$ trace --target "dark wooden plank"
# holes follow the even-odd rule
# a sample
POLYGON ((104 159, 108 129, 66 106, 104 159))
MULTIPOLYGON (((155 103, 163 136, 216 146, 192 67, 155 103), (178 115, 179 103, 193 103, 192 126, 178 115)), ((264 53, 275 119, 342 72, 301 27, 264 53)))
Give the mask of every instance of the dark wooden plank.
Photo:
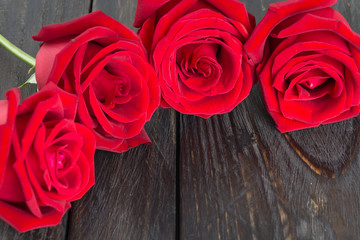
MULTIPOLYGON (((0 3, 0 33, 2 34, 12 42, 34 57, 39 48, 39 43, 32 40, 31 36, 37 33, 43 25, 55 23, 69 20, 73 18, 87 13, 89 8, 90 0, 83 1, 76 3, 70 0, 39 1, 7 0, 2 0, 0 3)), ((30 66, 18 59, 0 45, 0 91, 1 99, 4 99, 4 93, 9 89, 20 85, 29 78, 28 71, 30 66)), ((67 226, 67 215, 65 215, 62 222, 57 227, 45 228, 39 230, 35 230, 22 234, 20 234, 15 230, 4 222, 0 220, 0 239, 34 239, 38 240, 43 239, 65 239, 67 226)), ((21 89, 23 99, 36 91, 36 86, 28 86, 21 89)))
MULTIPOLYGON (((175 239, 175 215, 176 151, 176 117, 175 111, 161 109, 156 112, 151 121, 146 125, 146 129, 153 142, 151 146, 142 145, 122 154, 118 154, 101 151, 97 151, 95 158, 96 184, 85 197, 74 204, 71 212, 68 239, 175 239)), ((100 10, 130 27, 134 17, 136 6, 136 1, 128 0, 124 1, 95 1, 92 10, 100 10)))
POLYGON ((120 21, 125 25, 133 29, 133 31, 137 29, 132 26, 134 19, 135 13, 137 5, 137 1, 127 0, 110 0, 106 1, 100 0, 93 0, 93 11, 98 10, 100 10, 111 17, 120 21))
POLYGON ((175 239, 175 233, 175 123, 175 111, 161 110, 156 112, 153 119, 146 128, 153 142, 151 146, 140 146, 122 154, 98 151, 95 158, 96 176, 96 184, 84 198, 76 202, 72 208, 69 232, 69 239, 175 239))
MULTIPOLYGON (((249 97, 232 112, 221 116, 216 116, 206 120, 191 116, 181 116, 180 125, 180 192, 181 196, 180 207, 180 239, 352 239, 358 239, 360 235, 360 195, 359 182, 360 160, 358 141, 360 123, 358 118, 316 128, 294 132, 285 135, 277 131, 272 119, 266 111, 258 84, 252 91, 249 97), (335 179, 327 178, 316 173, 319 169, 310 164, 320 165, 322 169, 327 169, 330 177, 346 168, 342 175, 335 179)), ((360 2, 340 0, 335 8, 342 13, 356 31, 360 33, 358 24, 360 8, 360 2)), ((268 4, 276 1, 256 0, 244 1, 249 9, 256 17, 258 21, 265 14, 268 4)))
POLYGON ((232 113, 213 117, 207 120, 189 116, 183 116, 181 122, 181 149, 180 159, 181 213, 180 221, 181 229, 181 239, 251 239, 254 235, 259 239, 273 239, 269 234, 272 230, 272 224, 268 222, 271 217, 271 213, 268 209, 270 204, 264 199, 265 190, 263 186, 262 170, 255 161, 256 157, 251 151, 256 142, 251 133, 251 124, 241 115, 246 111, 244 103, 232 113), (260 225, 264 232, 255 230, 260 225), (261 210, 261 214, 257 213, 261 210))

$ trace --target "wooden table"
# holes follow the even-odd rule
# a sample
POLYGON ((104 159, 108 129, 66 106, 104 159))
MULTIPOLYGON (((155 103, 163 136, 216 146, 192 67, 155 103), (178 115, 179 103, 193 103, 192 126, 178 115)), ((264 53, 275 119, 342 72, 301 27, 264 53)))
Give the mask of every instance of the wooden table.
MULTIPOLYGON (((258 85, 253 88, 249 97, 230 113, 204 120, 198 117, 183 115, 169 109, 159 109, 146 128, 153 142, 151 146, 143 145, 122 154, 99 151, 95 154, 96 184, 81 200, 74 202, 71 209, 57 227, 41 229, 20 234, 0 220, 0 239, 154 239, 158 240, 187 239, 350 239, 360 239, 360 157, 359 153, 360 117, 327 126, 284 134, 277 131, 271 118, 266 112, 258 85)), ((31 36, 37 33, 42 25, 66 21, 96 10, 100 10, 131 27, 136 8, 136 0, 0 0, 0 32, 12 42, 35 57, 40 43, 32 41, 31 36)), ((1 47, 0 52, 0 96, 9 88, 21 85, 28 77, 29 67, 1 47)), ((343 14, 355 31, 360 32, 360 0, 339 0, 335 8, 343 14)), ((245 0, 247 8, 259 21, 265 13, 269 3, 276 1, 262 0, 245 0)), ((35 92, 35 86, 26 86, 22 91, 23 97, 35 92)))

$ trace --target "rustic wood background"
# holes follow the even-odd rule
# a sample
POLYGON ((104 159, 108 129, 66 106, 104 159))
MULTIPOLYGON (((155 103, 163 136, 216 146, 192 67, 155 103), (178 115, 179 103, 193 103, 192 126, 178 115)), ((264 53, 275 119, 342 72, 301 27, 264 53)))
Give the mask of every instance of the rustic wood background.
MULTIPOLYGON (((146 128, 153 142, 151 146, 140 146, 121 155, 97 150, 95 158, 96 172, 96 185, 80 200, 76 202, 58 227, 41 229, 20 234, 0 220, 0 239, 22 239, 26 240, 57 239, 154 239, 159 240, 184 239, 231 239, 360 239, 360 159, 359 151, 360 117, 317 128, 282 134, 277 131, 272 120, 265 110, 259 87, 255 85, 249 97, 230 113, 205 120, 197 117, 179 114, 173 110, 159 109, 146 128)), ((70 20, 95 10, 100 10, 131 27, 136 8, 136 0, 0 0, 0 33, 35 57, 40 45, 30 38, 44 25, 70 20)), ((21 85, 28 77, 28 66, 0 47, 0 95, 2 99, 7 89, 21 85)), ((343 14, 355 31, 360 32, 360 0, 339 0, 335 8, 343 14)), ((263 17, 270 2, 277 2, 266 0, 245 0, 249 12, 256 16, 257 22, 263 17)), ((35 92, 35 86, 26 86, 22 91, 23 97, 35 92)))

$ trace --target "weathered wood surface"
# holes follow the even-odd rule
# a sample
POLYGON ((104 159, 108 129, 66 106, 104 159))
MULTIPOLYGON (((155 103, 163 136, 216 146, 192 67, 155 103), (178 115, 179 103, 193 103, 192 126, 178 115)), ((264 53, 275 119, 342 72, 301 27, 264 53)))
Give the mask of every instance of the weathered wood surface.
MULTIPOLYGON (((359 151, 360 117, 350 120, 317 128, 282 134, 277 131, 271 118, 266 112, 260 91, 257 85, 248 98, 231 113, 205 120, 197 117, 177 114, 173 110, 159 109, 146 128, 153 142, 152 146, 140 146, 121 155, 98 150, 95 157, 96 175, 96 185, 80 200, 74 203, 72 208, 57 227, 35 230, 21 235, 0 220, 0 239, 205 239, 360 239, 360 168, 359 151)), ((0 0, 0 32, 11 41, 35 57, 39 44, 30 39, 43 25, 69 20, 95 10, 100 10, 131 27, 136 7, 136 0, 95 0, 81 1, 59 0, 46 1, 14 0, 0 0)), ((7 89, 18 86, 28 78, 28 66, 0 47, 0 93, 2 97, 7 89)), ((356 0, 339 0, 335 8, 343 14, 355 31, 360 32, 360 2, 356 0)), ((261 0, 245 0, 247 8, 259 21, 266 11, 269 3, 277 1, 261 0)), ((26 97, 36 89, 28 86, 21 90, 26 97)))
MULTIPOLYGON (((249 97, 231 113, 205 120, 191 116, 180 116, 180 239, 352 239, 360 239, 360 197, 359 126, 359 118, 317 128, 282 134, 275 129, 273 121, 265 109, 258 85, 252 91, 249 97), (330 176, 336 175, 345 169, 343 175, 335 179, 330 179, 317 175, 314 171, 330 176)), ((356 31, 360 32, 359 22, 360 1, 339 1, 335 8, 341 12, 356 31)), ((268 4, 276 1, 260 1, 247 0, 248 11, 255 15, 258 20, 265 14, 268 4)))

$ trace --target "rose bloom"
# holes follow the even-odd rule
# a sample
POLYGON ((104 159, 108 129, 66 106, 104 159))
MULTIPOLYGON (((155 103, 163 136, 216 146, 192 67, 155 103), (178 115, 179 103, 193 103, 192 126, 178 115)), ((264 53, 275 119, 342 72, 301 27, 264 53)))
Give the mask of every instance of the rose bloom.
POLYGON ((70 202, 81 198, 95 182, 94 169, 95 138, 92 131, 74 121, 78 99, 77 97, 58 88, 54 84, 50 84, 37 93, 26 99, 19 106, 20 94, 18 87, 6 93, 7 100, 0 100, 0 217, 9 224, 19 231, 22 232, 37 228, 57 225, 65 213, 70 207, 70 202))
POLYGON ((141 28, 139 34, 151 55, 150 59, 159 78, 162 96, 161 107, 171 107, 182 113, 195 115, 207 118, 215 114, 221 114, 229 112, 243 100, 248 95, 255 80, 254 75, 254 67, 244 52, 243 45, 248 38, 255 25, 255 20, 246 10, 244 4, 236 0, 208 0, 204 1, 196 0, 163 0, 159 1, 139 0, 134 25, 141 28))
POLYGON ((281 132, 286 132, 335 122, 357 116, 360 110, 360 77, 359 73, 360 59, 360 36, 352 30, 342 15, 328 6, 336 4, 336 0, 292 0, 278 3, 270 4, 268 12, 255 29, 253 34, 245 45, 246 51, 255 64, 259 64, 257 70, 260 84, 266 107, 281 132))
POLYGON ((47 82, 53 82, 66 91, 76 94, 79 98, 79 105, 76 120, 94 131, 97 141, 97 148, 109 151, 122 152, 143 143, 151 143, 143 127, 145 122, 150 120, 153 113, 159 105, 160 99, 160 92, 157 77, 152 67, 148 62, 148 57, 139 37, 132 31, 117 21, 98 11, 68 22, 43 27, 37 35, 32 38, 43 42, 36 58, 36 79, 40 89, 44 87, 47 82))

